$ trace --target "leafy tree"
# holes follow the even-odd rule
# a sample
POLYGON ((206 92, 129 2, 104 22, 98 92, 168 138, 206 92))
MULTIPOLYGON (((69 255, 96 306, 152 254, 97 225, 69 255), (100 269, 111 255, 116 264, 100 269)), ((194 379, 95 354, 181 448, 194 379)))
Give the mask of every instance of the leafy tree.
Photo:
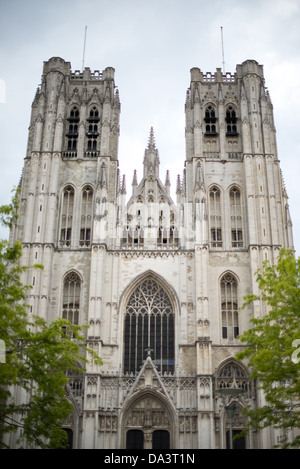
MULTIPOLYGON (((66 395, 66 386, 68 382, 68 372, 83 373, 86 360, 87 351, 96 364, 101 364, 101 358, 85 346, 84 328, 75 326, 63 319, 59 319, 49 324, 41 318, 29 314, 26 299, 30 287, 22 284, 20 275, 30 267, 21 266, 22 246, 19 240, 11 244, 6 240, 0 240, 0 334, 1 344, 5 346, 6 355, 1 355, 0 366, 0 447, 4 447, 3 437, 7 432, 21 430, 20 447, 29 446, 44 448, 57 448, 66 445, 66 434, 61 428, 64 422, 72 411, 73 407, 66 395), (25 397, 17 406, 13 397, 16 390, 25 397)), ((0 207, 0 221, 11 230, 17 218, 18 206, 18 193, 15 193, 11 204, 0 207)), ((43 268, 39 264, 31 268, 43 268)))
POLYGON ((247 346, 237 355, 238 359, 249 359, 249 365, 252 370, 252 378, 257 380, 258 388, 263 390, 265 397, 265 403, 260 409, 247 409, 247 415, 249 419, 248 427, 257 428, 264 428, 272 425, 276 428, 281 429, 281 440, 278 446, 285 447, 300 447, 300 441, 300 287, 300 259, 295 258, 292 251, 281 249, 277 263, 273 266, 267 261, 263 264, 263 269, 256 272, 258 284, 261 293, 260 297, 253 295, 246 296, 244 307, 256 301, 264 301, 267 306, 267 313, 260 318, 251 318, 253 327, 243 333, 240 339, 247 346), (289 442, 292 428, 295 432, 293 440, 289 442))

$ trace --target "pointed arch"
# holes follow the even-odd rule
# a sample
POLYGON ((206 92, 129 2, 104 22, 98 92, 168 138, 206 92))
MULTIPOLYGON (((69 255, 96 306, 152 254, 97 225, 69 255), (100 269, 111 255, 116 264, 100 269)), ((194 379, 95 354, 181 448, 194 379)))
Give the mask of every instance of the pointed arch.
POLYGON ((238 281, 235 275, 230 272, 225 272, 222 276, 220 280, 220 298, 221 316, 222 338, 228 341, 232 341, 238 337, 239 333, 238 292, 238 281))
POLYGON ((80 228, 80 234, 79 245, 83 247, 89 247, 91 242, 92 236, 92 224, 93 210, 94 190, 91 184, 85 184, 82 189, 81 194, 81 205, 80 228))
POLYGON ((229 191, 230 215, 231 235, 231 246, 234 248, 241 248, 244 246, 243 233, 243 218, 242 195, 242 190, 238 185, 234 184, 235 185, 230 186, 229 191))
POLYGON ((220 362, 215 374, 216 378, 215 382, 216 384, 216 389, 233 387, 234 383, 239 387, 248 391, 250 382, 250 376, 249 371, 246 365, 242 362, 237 361, 234 357, 229 357, 220 362))
POLYGON ((99 132, 99 128, 100 114, 99 110, 97 106, 93 105, 89 111, 89 116, 87 119, 88 124, 87 128, 88 130, 86 135, 87 137, 87 150, 90 151, 97 151, 99 132))
POLYGON ((78 124, 80 120, 80 113, 79 109, 77 105, 73 105, 70 109, 69 116, 67 119, 69 121, 68 132, 66 133, 67 141, 67 150, 70 151, 76 151, 77 149, 78 135, 78 124))
POLYGON ((74 186, 70 184, 66 184, 63 188, 61 193, 60 212, 59 240, 60 247, 70 247, 72 240, 72 233, 74 213, 75 195, 75 190, 74 186))
POLYGON ((81 289, 82 281, 81 277, 77 272, 73 270, 67 273, 66 273, 63 279, 62 309, 62 318, 67 320, 71 323, 75 325, 80 325, 80 311, 81 293, 81 289))
POLYGON ((142 431, 145 444, 144 449, 152 449, 152 437, 155 431, 160 430, 169 432, 170 438, 169 448, 175 448, 176 416, 176 415, 170 401, 161 393, 159 393, 153 389, 145 389, 136 393, 127 401, 121 412, 121 426, 122 430, 121 441, 121 447, 125 448, 126 446, 127 433, 135 429, 142 431))
POLYGON ((217 120, 216 113, 216 109, 215 105, 211 103, 207 103, 205 107, 205 119, 204 117, 205 125, 205 134, 208 135, 217 135, 217 129, 216 124, 217 120))
POLYGON ((210 246, 215 248, 219 248, 223 246, 222 225, 222 191, 220 187, 215 184, 210 187, 208 191, 209 209, 210 236, 210 246))
POLYGON ((139 371, 146 357, 148 348, 152 350, 153 359, 158 369, 161 373, 173 373, 175 364, 175 312, 177 309, 177 302, 174 293, 170 287, 163 278, 151 271, 147 272, 136 278, 123 294, 121 301, 124 314, 123 323, 124 321, 123 332, 124 341, 123 358, 123 367, 124 373, 135 373, 139 371))
POLYGON ((226 135, 229 136, 236 136, 238 135, 237 126, 237 111, 236 106, 230 103, 226 107, 226 111, 225 109, 226 115, 225 119, 226 123, 226 135))

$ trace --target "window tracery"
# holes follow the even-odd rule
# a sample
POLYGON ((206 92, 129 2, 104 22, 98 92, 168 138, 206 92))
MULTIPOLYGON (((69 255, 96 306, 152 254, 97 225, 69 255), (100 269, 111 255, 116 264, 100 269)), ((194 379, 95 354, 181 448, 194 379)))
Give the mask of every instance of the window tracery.
POLYGON ((74 202, 74 198, 75 194, 73 186, 67 185, 62 193, 61 204, 61 211, 60 230, 59 241, 61 247, 70 247, 71 243, 72 229, 73 218, 74 202))
POLYGON ((205 114, 205 134, 208 135, 215 135, 217 134, 216 123, 217 120, 214 107, 211 105, 210 105, 206 107, 205 114))
POLYGON ((174 314, 170 298, 163 288, 151 277, 142 281, 136 288, 132 294, 126 306, 124 334, 124 373, 133 373, 139 370, 147 355, 146 350, 152 349, 152 357, 160 372, 165 373, 172 373, 174 370, 174 314))
POLYGON ((79 323, 79 317, 80 299, 81 281, 79 275, 74 272, 70 272, 66 277, 64 281, 63 292, 63 303, 62 318, 68 320, 71 324, 78 325, 79 323))
POLYGON ((250 391, 250 384, 249 377, 242 367, 233 361, 228 363, 222 368, 218 374, 217 381, 217 389, 232 388, 236 387, 244 390, 245 391, 250 391))
POLYGON ((210 243, 211 247, 222 247, 222 227, 221 206, 220 204, 221 200, 221 195, 220 190, 216 187, 212 187, 209 194, 210 208, 210 243))
POLYGON ((226 119, 225 117, 226 123, 226 135, 229 136, 234 136, 238 135, 237 128, 237 121, 236 112, 233 106, 229 106, 226 111, 226 119))
POLYGON ((79 242, 80 246, 86 247, 90 245, 91 241, 92 221, 93 199, 93 188, 89 185, 84 187, 82 191, 81 208, 81 215, 80 234, 80 238, 79 242))
POLYGON ((98 109, 94 106, 90 111, 89 116, 87 120, 88 121, 87 144, 87 150, 97 151, 97 145, 99 133, 98 124, 100 120, 99 113, 98 109))
POLYGON ((70 151, 76 151, 77 149, 78 133, 78 124, 80 119, 79 116, 79 112, 78 108, 75 106, 70 110, 70 115, 67 120, 69 121, 69 125, 67 135, 66 133, 67 141, 67 150, 70 151))
POLYGON ((237 281, 233 275, 228 273, 223 276, 221 280, 221 308, 222 330, 222 338, 224 339, 231 340, 236 339, 239 334, 238 307, 237 285, 237 281))
POLYGON ((230 202, 231 224, 231 233, 232 247, 243 247, 243 241, 242 218, 241 195, 239 188, 234 187, 230 191, 230 202))

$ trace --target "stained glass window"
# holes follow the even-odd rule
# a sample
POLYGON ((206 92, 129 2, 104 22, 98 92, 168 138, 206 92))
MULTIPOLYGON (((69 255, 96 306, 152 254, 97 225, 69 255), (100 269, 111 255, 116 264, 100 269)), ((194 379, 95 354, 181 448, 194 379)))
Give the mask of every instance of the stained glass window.
POLYGON ((134 291, 128 301, 125 314, 124 341, 124 373, 134 373, 140 369, 147 355, 147 351, 151 350, 151 356, 160 372, 174 373, 174 314, 170 298, 162 286, 154 279, 149 277, 141 282, 134 291))

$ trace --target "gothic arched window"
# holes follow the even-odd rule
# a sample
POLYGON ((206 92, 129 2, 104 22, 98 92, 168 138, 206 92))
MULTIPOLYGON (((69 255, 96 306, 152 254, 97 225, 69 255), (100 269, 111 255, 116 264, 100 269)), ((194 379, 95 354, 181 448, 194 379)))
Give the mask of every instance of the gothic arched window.
POLYGON ((229 194, 230 198, 230 204, 231 226, 231 231, 232 247, 243 247, 243 241, 242 218, 241 195, 239 188, 235 187, 231 189, 229 194))
POLYGON ((216 127, 216 118, 214 106, 208 105, 205 111, 205 133, 209 135, 215 135, 217 134, 216 127))
POLYGON ((147 350, 151 350, 151 356, 159 371, 163 372, 173 373, 174 369, 174 313, 170 299, 163 287, 154 279, 150 277, 141 282, 132 293, 127 304, 126 309, 124 323, 124 373, 135 373, 140 369, 147 355, 147 350))
POLYGON ((79 242, 80 246, 89 246, 91 241, 91 237, 93 208, 93 188, 88 185, 83 188, 82 192, 81 203, 81 210, 80 233, 80 240, 79 242))
POLYGON ((99 135, 98 128, 98 124, 100 119, 99 117, 99 113, 98 109, 94 106, 90 111, 89 116, 87 120, 89 124, 88 128, 87 137, 88 138, 87 143, 87 150, 91 150, 96 151, 97 149, 97 140, 99 135))
POLYGON ((235 277, 229 273, 223 276, 221 280, 221 309, 222 331, 222 339, 234 340, 239 334, 238 308, 237 281, 235 277))
POLYGON ((221 368, 217 376, 217 388, 220 389, 228 388, 232 388, 236 387, 244 390, 245 391, 249 391, 250 387, 249 377, 242 367, 238 364, 233 361, 231 361, 221 368))
POLYGON ((216 187, 211 187, 209 194, 209 201, 210 207, 209 205, 210 217, 210 243, 211 247, 222 247, 222 229, 221 206, 221 197, 220 190, 216 187))
POLYGON ((73 221, 74 199, 74 190, 72 186, 68 185, 63 191, 61 201, 61 209, 60 232, 60 239, 59 237, 60 246, 64 247, 68 247, 71 245, 72 225, 73 221))
POLYGON ((237 121, 236 112, 232 106, 229 106, 226 111, 226 134, 229 135, 237 135, 237 121))
POLYGON ((75 106, 70 110, 70 115, 67 120, 69 121, 69 125, 67 134, 66 135, 68 140, 67 141, 67 150, 77 150, 78 131, 79 113, 79 109, 75 106))
POLYGON ((62 318, 67 320, 71 323, 75 325, 79 324, 80 295, 81 283, 79 275, 74 272, 70 272, 66 277, 64 281, 63 290, 63 301, 62 318))

